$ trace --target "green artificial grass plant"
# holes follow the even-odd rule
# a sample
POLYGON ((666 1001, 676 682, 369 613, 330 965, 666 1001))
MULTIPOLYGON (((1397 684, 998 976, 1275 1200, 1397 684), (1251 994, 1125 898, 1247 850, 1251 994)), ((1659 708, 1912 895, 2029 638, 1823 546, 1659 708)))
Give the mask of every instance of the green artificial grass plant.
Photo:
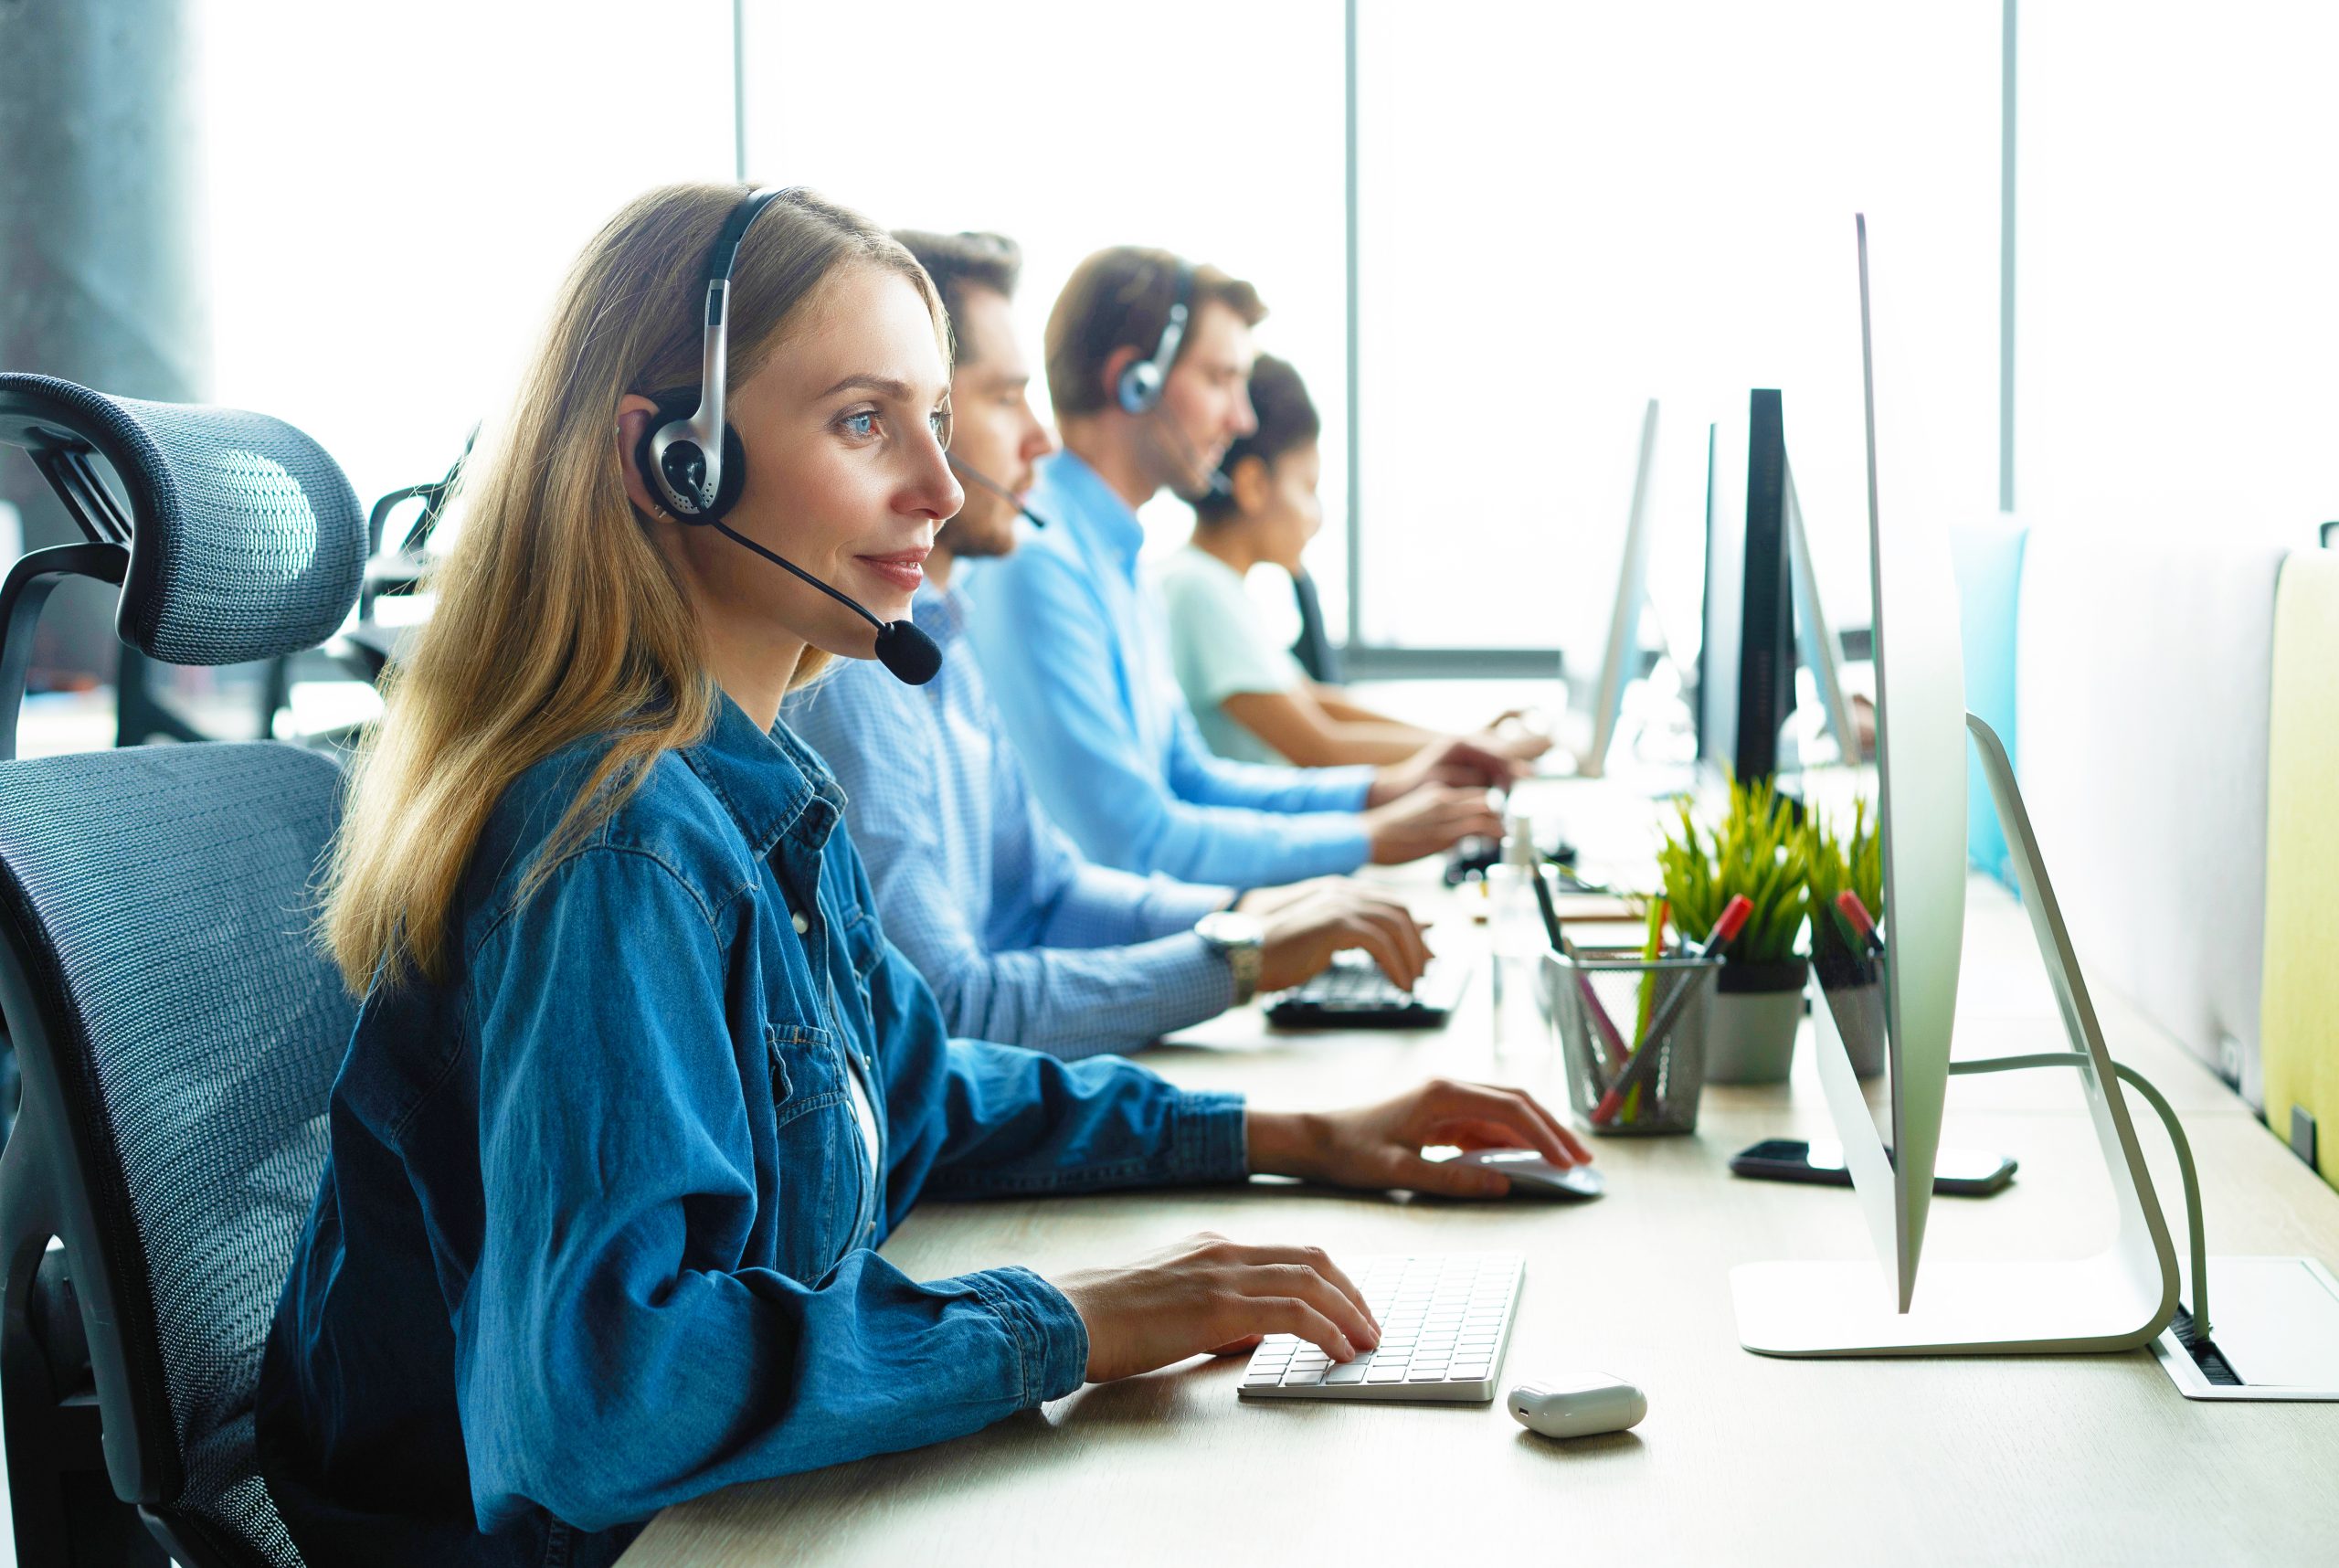
POLYGON ((1746 926, 1722 951, 1733 962, 1754 964, 1791 962, 1799 957, 1794 948, 1810 904, 1809 867, 1814 836, 1796 824, 1787 803, 1767 780, 1750 785, 1732 782, 1726 815, 1710 833, 1699 830, 1689 800, 1678 800, 1679 834, 1668 833, 1658 855, 1664 892, 1675 924, 1688 942, 1702 941, 1732 895, 1744 895, 1754 907, 1746 926))
POLYGON ((1880 840, 1863 800, 1857 801, 1849 841, 1838 838, 1829 827, 1815 820, 1811 829, 1808 876, 1814 957, 1855 959, 1865 955, 1847 937, 1834 912, 1837 895, 1848 887, 1880 926, 1885 916, 1880 840))

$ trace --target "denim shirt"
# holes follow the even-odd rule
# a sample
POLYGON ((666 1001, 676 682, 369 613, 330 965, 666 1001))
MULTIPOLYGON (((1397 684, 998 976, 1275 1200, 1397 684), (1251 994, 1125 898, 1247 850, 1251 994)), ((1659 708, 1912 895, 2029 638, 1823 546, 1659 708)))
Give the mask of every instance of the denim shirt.
POLYGON ((947 1038, 930 992, 872 917, 869 884, 839 818, 843 797, 818 759, 782 727, 766 736, 728 700, 702 742, 658 758, 637 792, 524 899, 520 885, 607 743, 581 742, 523 774, 495 807, 458 895, 447 980, 378 987, 365 1003, 330 1103, 328 1162, 265 1349, 258 1419, 264 1471, 295 1542, 313 1563, 598 1564, 612 1561, 656 1510, 724 1486, 945 1440, 1074 1389, 1086 1364, 1086 1331, 1064 1297, 1028 1270, 1008 1267, 917 1283, 873 1251, 921 1195, 970 1197, 1240 1179, 1244 1170, 1241 1100, 1180 1091, 1116 1056, 1067 1065, 1032 1051, 947 1038), (850 1103, 856 1077, 877 1112, 880 1178, 873 1181, 850 1103))

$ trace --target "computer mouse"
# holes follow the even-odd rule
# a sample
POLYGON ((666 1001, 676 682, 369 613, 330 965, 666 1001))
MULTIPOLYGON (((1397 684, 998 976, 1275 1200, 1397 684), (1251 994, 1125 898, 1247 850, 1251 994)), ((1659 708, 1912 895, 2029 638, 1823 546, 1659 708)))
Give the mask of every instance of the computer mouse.
POLYGON ((1604 1177, 1591 1166, 1555 1167, 1531 1149, 1498 1148, 1467 1151, 1457 1157, 1460 1162, 1494 1169, 1511 1180, 1513 1192, 1577 1201, 1597 1198, 1605 1192, 1604 1177))
POLYGON ((1646 1416, 1646 1398, 1637 1387, 1604 1373, 1588 1372, 1519 1384, 1511 1390, 1505 1403, 1517 1421, 1529 1430, 1556 1439, 1626 1430, 1646 1416))

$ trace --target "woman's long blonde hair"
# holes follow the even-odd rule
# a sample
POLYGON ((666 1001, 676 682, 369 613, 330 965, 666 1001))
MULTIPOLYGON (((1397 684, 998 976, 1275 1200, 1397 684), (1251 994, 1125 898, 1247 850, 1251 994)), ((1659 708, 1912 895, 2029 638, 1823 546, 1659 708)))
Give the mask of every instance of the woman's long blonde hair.
MULTIPOLYGON (((746 188, 690 184, 656 189, 632 201, 596 236, 570 271, 491 464, 473 485, 459 540, 435 577, 436 609, 405 661, 385 681, 386 711, 354 763, 345 813, 324 874, 323 938, 352 991, 449 974, 455 895, 490 812, 518 775, 574 740, 606 733, 614 742, 570 805, 524 885, 524 892, 624 801, 661 751, 692 744, 706 731, 716 705, 693 612, 679 581, 628 499, 618 444, 618 405, 629 393, 690 401, 700 374, 705 265, 714 237, 746 188)), ((912 279, 944 331, 932 284, 909 253, 868 220, 815 196, 790 191, 762 213, 738 251, 728 303, 730 383, 740 386, 767 363, 800 302, 836 266, 858 260, 912 279)), ((795 672, 800 683, 825 659, 813 651, 795 672)))

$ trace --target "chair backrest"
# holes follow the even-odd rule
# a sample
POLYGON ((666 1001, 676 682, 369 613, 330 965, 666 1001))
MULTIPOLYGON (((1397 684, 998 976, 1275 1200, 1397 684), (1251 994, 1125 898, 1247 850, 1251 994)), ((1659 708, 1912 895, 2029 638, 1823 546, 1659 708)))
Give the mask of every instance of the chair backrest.
POLYGON ((2093 980, 2111 986, 2256 1104, 2260 1101, 2259 1017, 2264 948, 2268 721, 2275 588, 2285 550, 2202 536, 2172 539, 2033 520, 2022 559, 2016 681, 2023 789, 2070 930, 2093 980))
MULTIPOLYGON (((22 1561, 77 1561, 89 1549, 65 1486, 29 1501, 60 1469, 47 1446, 72 1430, 46 1409, 69 1392, 37 1302, 47 1239, 61 1237, 96 1394, 111 1488, 184 1563, 292 1568, 301 1562, 257 1468, 252 1421, 261 1347, 326 1155, 326 1104, 355 1012, 313 936, 312 883, 339 809, 339 770, 323 755, 264 743, 181 745, 0 764, 0 1007, 23 1068, 24 1110, 0 1165, 0 1249, 8 1304, 0 1331, 11 1491, 22 1561)), ((312 647, 341 627, 356 599, 366 552, 364 517, 338 465, 302 431, 263 415, 118 399, 48 377, 0 374, 0 441, 26 449, 91 540, 23 558, 0 588, 0 674, 21 679, 22 640, 50 579, 76 571, 122 584, 116 626, 127 645, 168 662, 217 664, 268 658, 312 647), (98 480, 93 456, 111 464, 126 504, 98 480)))
POLYGON ((2303 551, 2284 566, 2276 606, 2270 745, 2266 890, 2267 935, 2261 1022, 2264 1106, 2269 1124, 2279 1136, 2292 1139, 2295 1109, 2312 1118, 2319 1170, 2339 1186, 2339 949, 2333 947, 2331 900, 2339 880, 2339 554, 2303 551))
POLYGON ((0 764, 0 918, 22 987, 0 985, 26 1081, 26 1116, 54 1121, 44 1144, 54 1184, 79 1190, 58 1216, 84 1314, 116 1491, 179 1527, 174 1538, 209 1535, 221 1561, 290 1565, 299 1562, 255 1467, 252 1422, 260 1350, 326 1155, 325 1107, 355 1008, 314 938, 311 882, 335 821, 340 773, 324 756, 271 743, 146 747, 0 764))

